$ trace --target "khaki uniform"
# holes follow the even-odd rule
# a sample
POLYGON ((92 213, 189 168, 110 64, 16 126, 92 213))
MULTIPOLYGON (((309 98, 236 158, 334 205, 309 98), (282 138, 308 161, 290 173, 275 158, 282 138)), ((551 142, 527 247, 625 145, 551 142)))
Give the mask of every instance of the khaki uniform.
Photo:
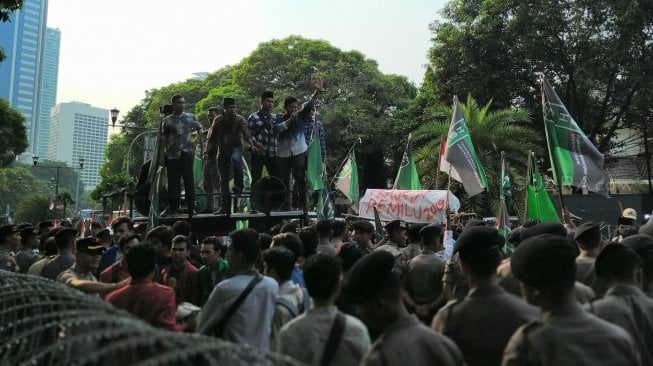
POLYGON ((471 290, 464 299, 451 301, 437 313, 433 321, 433 327, 453 340, 461 351, 468 365, 500 365, 503 351, 513 333, 522 325, 535 320, 539 318, 539 309, 530 305, 520 298, 508 293, 498 286, 489 286, 471 290))
POLYGON ((432 366, 465 365, 462 355, 454 343, 449 339, 421 324, 415 316, 407 316, 398 320, 377 339, 361 361, 360 366, 383 365, 392 366, 396 365, 425 366, 432 366))
POLYGON ((419 242, 417 243, 409 243, 406 247, 401 249, 404 254, 405 254, 407 262, 408 261, 409 261, 420 254, 422 250, 419 242))
POLYGON ((433 252, 422 251, 422 253, 415 257, 408 263, 406 277, 406 289, 416 304, 418 305, 431 303, 439 297, 442 292, 442 279, 444 272, 446 262, 433 252))
POLYGON ((571 302, 545 313, 541 321, 533 322, 520 327, 511 338, 504 352, 502 365, 506 366, 517 365, 549 365, 554 366, 565 365, 586 366, 609 365, 621 366, 632 365, 641 365, 639 353, 631 336, 622 328, 598 318, 586 312, 576 302, 571 302))
POLYGON ((386 251, 393 255, 395 261, 394 270, 401 278, 405 272, 406 262, 405 255, 399 248, 397 244, 389 240, 387 243, 376 248, 374 251, 386 251))
POLYGON ((653 300, 649 299, 640 289, 634 286, 626 285, 617 285, 610 288, 606 293, 605 297, 590 303, 585 307, 591 312, 599 317, 623 328, 630 333, 638 347, 644 365, 653 365, 653 300))

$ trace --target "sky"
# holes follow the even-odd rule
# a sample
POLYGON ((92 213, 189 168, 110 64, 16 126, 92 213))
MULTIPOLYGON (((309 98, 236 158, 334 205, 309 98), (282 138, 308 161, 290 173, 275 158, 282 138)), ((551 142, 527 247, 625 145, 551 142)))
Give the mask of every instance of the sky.
POLYGON ((311 39, 321 39, 344 51, 357 50, 377 62, 382 72, 403 75, 417 85, 421 83, 427 61, 427 52, 432 43, 429 25, 439 17, 446 0, 236 0, 227 2, 222 0, 114 0, 110 1, 88 0, 49 0, 47 25, 61 30, 61 40, 57 103, 77 101, 108 109, 117 107, 123 116, 143 99, 146 91, 191 78, 195 72, 214 72, 225 66, 235 64, 255 50, 260 43, 293 35, 311 39))

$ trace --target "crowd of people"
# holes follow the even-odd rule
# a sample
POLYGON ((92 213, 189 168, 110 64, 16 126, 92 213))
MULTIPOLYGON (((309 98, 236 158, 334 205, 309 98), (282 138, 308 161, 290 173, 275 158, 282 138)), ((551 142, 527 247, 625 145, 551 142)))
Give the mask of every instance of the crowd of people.
POLYGON ((244 228, 231 233, 226 243, 214 235, 197 240, 188 222, 182 220, 144 232, 145 225, 136 226, 128 216, 115 219, 107 229, 96 223, 84 238, 66 222, 55 228, 52 222, 0 226, 0 269, 50 278, 108 302, 157 327, 171 331, 193 332, 288 355, 306 364, 323 365, 653 365, 653 223, 638 227, 631 215, 620 220, 620 235, 607 242, 602 239, 600 227, 592 222, 577 224, 527 222, 511 231, 508 240, 515 249, 509 257, 504 251, 506 239, 482 220, 472 219, 458 225, 406 224, 398 220, 385 223, 383 239, 371 222, 361 219, 321 221, 300 228, 292 222, 276 225, 267 234, 244 228))
POLYGON ((206 142, 199 142, 203 164, 203 189, 207 199, 207 206, 203 213, 227 214, 232 208, 232 195, 240 195, 244 190, 244 157, 248 156, 252 184, 258 182, 263 175, 264 167, 268 176, 276 177, 284 184, 288 193, 283 210, 302 209, 306 206, 306 183, 307 151, 311 138, 320 139, 322 159, 326 159, 326 151, 323 125, 316 117, 316 102, 323 88, 323 81, 318 79, 310 99, 298 107, 299 100, 293 96, 287 96, 283 101, 284 113, 272 114, 275 101, 273 91, 266 91, 261 94, 259 110, 245 117, 237 113, 236 100, 230 97, 224 97, 222 108, 210 107, 207 112, 209 127, 204 131, 193 113, 184 112, 185 98, 178 94, 171 97, 171 104, 161 107, 160 163, 166 166, 168 181, 167 206, 162 212, 165 217, 181 213, 181 181, 184 181, 186 211, 191 214, 195 213, 196 199, 193 171, 196 146, 191 137, 194 130, 201 136, 206 134, 206 142), (215 212, 215 197, 220 196, 220 208, 215 212), (291 187, 291 176, 295 187, 291 187), (234 186, 230 190, 231 180, 234 186))

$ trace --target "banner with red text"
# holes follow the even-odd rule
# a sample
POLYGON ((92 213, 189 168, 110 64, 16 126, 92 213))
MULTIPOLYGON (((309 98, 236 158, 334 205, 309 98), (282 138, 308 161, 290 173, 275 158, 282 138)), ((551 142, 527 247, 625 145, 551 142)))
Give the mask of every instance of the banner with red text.
POLYGON ((445 218, 446 202, 448 196, 449 204, 449 208, 451 212, 457 212, 460 207, 460 203, 457 197, 450 192, 443 190, 395 190, 367 189, 364 196, 360 199, 359 208, 359 217, 374 220, 374 207, 377 208, 379 216, 382 221, 388 221, 399 219, 408 223, 443 223, 445 218))

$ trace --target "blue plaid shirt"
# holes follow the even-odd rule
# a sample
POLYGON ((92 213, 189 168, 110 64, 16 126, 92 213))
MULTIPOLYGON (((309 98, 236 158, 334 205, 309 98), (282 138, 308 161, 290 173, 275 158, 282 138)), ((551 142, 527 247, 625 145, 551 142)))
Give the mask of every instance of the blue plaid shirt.
POLYGON ((272 130, 273 118, 274 118, 271 112, 265 114, 260 110, 251 114, 248 118, 247 122, 252 138, 266 147, 267 156, 274 157, 278 155, 278 134, 272 130))
MULTIPOLYGON (((322 160, 326 159, 326 147, 323 124, 318 120, 316 118, 315 123, 317 123, 317 128, 321 146, 321 150, 322 160)), ((306 140, 306 144, 309 145, 311 139, 313 127, 313 120, 306 120, 301 123, 303 123, 304 136, 306 140)))

